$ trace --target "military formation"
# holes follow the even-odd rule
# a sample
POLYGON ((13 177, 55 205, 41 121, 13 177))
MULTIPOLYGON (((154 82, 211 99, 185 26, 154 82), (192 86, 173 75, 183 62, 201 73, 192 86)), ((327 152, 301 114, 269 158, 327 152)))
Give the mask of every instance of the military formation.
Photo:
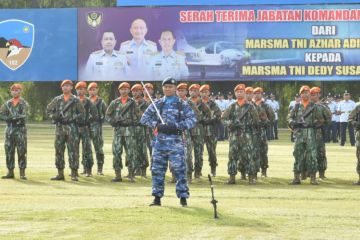
MULTIPOLYGON (((46 112, 55 127, 55 165, 58 173, 50 180, 57 181, 65 180, 65 149, 67 149, 71 181, 78 181, 80 162, 85 177, 92 177, 92 170, 96 157, 97 175, 103 175, 104 158, 102 128, 105 120, 113 127, 113 141, 112 145, 114 177, 111 182, 122 182, 122 168, 127 167, 127 177, 130 182, 136 182, 136 175, 147 179, 147 170, 150 165, 152 181, 153 206, 159 206, 164 193, 164 185, 165 176, 168 166, 172 176, 172 182, 176 183, 176 192, 182 206, 186 206, 189 195, 188 184, 202 176, 204 147, 206 145, 211 173, 214 178, 218 164, 216 150, 218 138, 216 128, 219 123, 223 124, 228 132, 229 145, 228 166, 227 170, 229 177, 227 184, 236 184, 236 176, 238 172, 241 180, 247 180, 250 185, 256 184, 258 176, 267 177, 269 165, 268 152, 268 129, 276 120, 276 111, 264 98, 264 90, 260 87, 247 87, 243 84, 236 85, 234 89, 235 98, 228 107, 222 110, 212 97, 210 85, 177 83, 174 78, 168 77, 162 83, 164 97, 153 97, 154 88, 151 83, 131 85, 125 81, 118 85, 119 97, 115 99, 107 106, 104 101, 98 94, 99 89, 97 83, 78 82, 75 86, 71 80, 64 80, 60 86, 62 94, 54 98, 47 106, 46 112), (76 96, 71 93, 75 87, 76 96), (79 161, 81 144, 81 162, 79 161)), ((358 181, 354 183, 360 186, 360 109, 359 104, 350 109, 346 92, 342 101, 334 108, 331 101, 321 100, 321 90, 318 86, 311 88, 305 85, 301 87, 295 101, 290 104, 287 119, 294 143, 294 163, 293 167, 294 177, 290 184, 297 185, 308 178, 313 185, 319 184, 318 179, 326 179, 327 161, 325 144, 332 135, 327 133, 330 125, 333 130, 334 115, 347 114, 346 126, 341 122, 340 129, 353 128, 357 131, 351 144, 356 146, 358 181)), ((21 96, 22 88, 21 84, 13 84, 10 89, 12 97, 0 107, 0 119, 6 121, 5 142, 6 165, 8 170, 3 179, 15 178, 15 149, 17 150, 20 179, 26 180, 25 170, 27 165, 27 141, 26 118, 29 111, 29 105, 21 96)), ((340 134, 340 144, 344 145, 346 137, 340 134)))

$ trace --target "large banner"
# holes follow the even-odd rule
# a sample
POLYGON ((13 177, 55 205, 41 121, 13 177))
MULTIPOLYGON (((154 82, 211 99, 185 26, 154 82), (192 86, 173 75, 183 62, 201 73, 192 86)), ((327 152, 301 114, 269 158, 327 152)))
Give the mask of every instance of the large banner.
POLYGON ((359 80, 360 72, 360 5, 266 5, 252 6, 243 6, 164 7, 146 8, 142 7, 122 8, 78 9, 78 22, 79 80, 160 80, 169 75, 182 80, 208 80, 212 81, 235 80, 292 80, 359 80))
POLYGON ((14 10, 4 9, 0 11, 0 81, 57 81, 66 78, 77 79, 77 9, 30 9, 14 10))
POLYGON ((301 5, 310 4, 328 4, 333 3, 337 4, 352 3, 358 3, 358 0, 298 0, 294 1, 284 0, 271 0, 273 1, 265 0, 180 0, 182 1, 176 0, 117 0, 117 6, 166 6, 194 6, 196 5, 201 6, 228 5, 254 5, 267 4, 265 5, 272 4, 297 4, 301 5))

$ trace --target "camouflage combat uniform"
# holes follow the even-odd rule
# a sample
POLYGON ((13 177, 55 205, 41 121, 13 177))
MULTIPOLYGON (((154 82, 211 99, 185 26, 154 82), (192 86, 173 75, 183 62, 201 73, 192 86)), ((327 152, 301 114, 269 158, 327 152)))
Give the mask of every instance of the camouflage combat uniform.
POLYGON ((294 180, 290 184, 300 184, 300 173, 306 172, 306 174, 311 176, 311 184, 317 184, 316 179, 316 173, 318 169, 317 158, 316 133, 316 128, 323 126, 324 121, 323 117, 319 108, 315 103, 309 102, 306 108, 303 103, 296 104, 294 108, 290 112, 288 115, 287 120, 290 127, 294 132, 295 142, 293 155, 295 159, 293 171, 294 171, 294 180))
POLYGON ((268 158, 268 143, 267 139, 266 130, 268 128, 269 124, 272 124, 275 118, 275 114, 271 106, 262 101, 260 102, 255 103, 255 106, 258 112, 259 118, 260 123, 258 128, 255 130, 256 140, 257 140, 254 145, 254 150, 258 169, 261 169, 262 176, 267 177, 267 168, 269 167, 268 158))
POLYGON ((257 171, 256 165, 254 157, 253 140, 254 129, 258 127, 259 119, 258 112, 252 104, 246 102, 241 106, 236 102, 228 107, 224 112, 222 116, 225 125, 228 126, 230 132, 229 137, 229 152, 228 173, 230 177, 229 183, 235 183, 235 177, 238 168, 242 171, 249 175, 249 183, 254 184, 257 171))
MULTIPOLYGON (((141 174, 141 176, 146 177, 146 170, 149 165, 149 162, 147 154, 147 146, 145 141, 144 143, 144 141, 146 137, 146 127, 140 124, 140 119, 137 120, 139 121, 135 123, 135 136, 137 151, 137 158, 138 158, 136 162, 139 162, 140 164, 138 169, 141 174)), ((144 99, 140 98, 139 99, 135 99, 136 104, 140 111, 141 116, 144 113, 148 106, 147 102, 144 99)))
POLYGON ((55 163, 56 167, 59 171, 59 175, 63 175, 63 170, 65 167, 64 153, 66 145, 68 151, 69 163, 70 167, 72 171, 72 178, 76 173, 79 167, 79 154, 78 143, 79 139, 78 134, 78 128, 77 124, 84 118, 85 114, 85 110, 79 99, 75 95, 70 95, 69 99, 65 102, 64 95, 61 95, 54 98, 48 105, 46 111, 47 115, 51 118, 54 124, 56 125, 55 130, 55 134, 56 134, 54 146, 55 146, 55 163), (65 112, 64 113, 64 108, 67 108, 65 112))
POLYGON ((96 107, 91 101, 91 100, 85 97, 83 100, 79 99, 83 106, 85 110, 85 112, 84 117, 79 120, 78 123, 79 138, 77 150, 78 149, 79 151, 80 141, 82 145, 82 164, 84 167, 84 171, 87 176, 91 176, 92 175, 91 170, 94 162, 93 161, 93 157, 91 144, 90 131, 90 124, 96 121, 98 117, 98 112, 96 107))
POLYGON ((15 166, 15 149, 17 150, 18 156, 18 165, 21 172, 24 172, 27 165, 27 130, 25 124, 25 122, 28 110, 28 103, 24 99, 20 98, 20 101, 14 106, 12 99, 7 101, 1 106, 0 111, 0 119, 6 121, 7 125, 5 132, 5 140, 4 144, 6 157, 6 165, 10 173, 9 177, 13 177, 13 173, 15 166))
POLYGON ((204 104, 200 98, 198 98, 195 103, 191 98, 189 98, 188 102, 190 105, 190 101, 196 108, 198 113, 197 122, 195 126, 195 127, 190 130, 191 139, 193 144, 194 152, 194 162, 195 178, 200 178, 203 164, 204 140, 204 127, 202 123, 203 118, 204 119, 210 119, 211 117, 211 112, 210 110, 205 103, 204 104))
POLYGON ((348 122, 354 126, 354 128, 356 131, 355 140, 356 138, 356 149, 357 165, 356 170, 359 176, 359 178, 358 182, 355 183, 359 185, 360 185, 360 105, 357 105, 355 109, 349 114, 348 122))
MULTIPOLYGON (((154 137, 154 133, 152 129, 148 127, 147 126, 145 130, 146 136, 146 144, 149 151, 150 159, 151 162, 152 160, 152 144, 154 137)), ((146 108, 151 104, 151 100, 148 97, 144 97, 144 99, 146 103, 146 108)))
POLYGON ((325 178, 325 171, 327 168, 327 161, 325 145, 324 136, 324 132, 325 126, 331 124, 332 116, 332 114, 330 110, 326 105, 321 103, 317 103, 319 110, 323 117, 324 121, 323 125, 320 127, 316 128, 316 136, 317 156, 317 160, 319 175, 320 178, 323 179, 325 178))
POLYGON ((121 169, 123 168, 122 159, 123 148, 125 148, 126 158, 128 162, 129 177, 131 181, 134 181, 134 172, 136 169, 141 167, 141 162, 138 160, 137 153, 138 148, 136 146, 135 129, 134 125, 138 122, 141 114, 134 100, 128 97, 124 105, 120 98, 113 100, 110 104, 106 112, 106 120, 113 126, 114 130, 114 137, 112 146, 113 158, 113 167, 115 171, 116 177, 113 181, 121 181, 121 169), (127 111, 124 114, 124 109, 127 111))
POLYGON ((205 103, 210 110, 211 114, 209 118, 204 118, 202 121, 204 128, 204 141, 206 145, 207 151, 208 152, 209 164, 211 168, 211 172, 214 177, 216 174, 217 161, 216 150, 217 141, 216 124, 220 122, 221 118, 221 111, 217 104, 213 101, 209 99, 210 100, 205 103))
POLYGON ((96 107, 98 114, 97 119, 96 119, 90 123, 90 135, 96 154, 97 163, 98 167, 98 174, 102 174, 103 165, 104 163, 104 159, 103 144, 104 144, 102 131, 102 124, 104 123, 106 110, 107 107, 103 99, 99 97, 97 97, 95 101, 93 103, 96 107))

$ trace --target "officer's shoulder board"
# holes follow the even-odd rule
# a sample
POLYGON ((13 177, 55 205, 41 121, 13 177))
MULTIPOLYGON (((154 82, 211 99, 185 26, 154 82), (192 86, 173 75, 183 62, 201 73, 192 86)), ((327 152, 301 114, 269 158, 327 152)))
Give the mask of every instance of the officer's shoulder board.
POLYGON ((91 53, 92 54, 96 55, 102 53, 102 50, 98 50, 91 53))
POLYGON ((131 40, 126 40, 128 41, 125 41, 120 44, 121 46, 124 45, 130 44, 131 40))
POLYGON ((176 51, 176 54, 181 56, 185 56, 185 53, 182 51, 176 51))
POLYGON ((151 45, 156 46, 156 43, 150 40, 147 40, 145 41, 151 45))

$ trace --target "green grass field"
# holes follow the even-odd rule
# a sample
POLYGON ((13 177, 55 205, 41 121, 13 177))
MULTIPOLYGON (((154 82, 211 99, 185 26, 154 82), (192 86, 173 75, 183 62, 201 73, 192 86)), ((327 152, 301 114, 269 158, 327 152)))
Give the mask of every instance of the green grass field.
MULTIPOLYGON (((113 176, 111 148, 112 133, 109 127, 104 128, 106 157, 105 176, 89 178, 81 177, 79 182, 71 182, 69 177, 63 182, 53 182, 48 179, 55 174, 53 140, 53 125, 30 125, 28 132, 28 181, 12 180, 0 180, 0 239, 221 239, 360 239, 360 187, 351 185, 357 178, 355 148, 350 146, 342 147, 330 143, 327 148, 328 163, 327 180, 316 186, 309 185, 308 180, 299 186, 289 186, 288 182, 292 179, 292 145, 289 140, 288 131, 281 131, 280 140, 269 144, 269 159, 270 163, 269 178, 259 180, 257 186, 250 186, 244 181, 238 181, 237 185, 228 186, 223 183, 227 180, 226 168, 227 164, 228 142, 220 142, 217 149, 219 164, 218 177, 215 178, 215 190, 220 216, 218 220, 213 220, 213 211, 210 201, 210 190, 206 176, 190 185, 191 195, 188 208, 181 208, 175 194, 175 184, 167 184, 162 207, 147 207, 152 200, 150 179, 137 179, 137 183, 130 183, 126 180, 121 183, 109 183, 113 176)), ((0 128, 0 175, 6 174, 3 144, 3 124, 0 128)), ((203 172, 208 173, 207 155, 203 172)), ((15 175, 18 177, 18 168, 15 175)))

